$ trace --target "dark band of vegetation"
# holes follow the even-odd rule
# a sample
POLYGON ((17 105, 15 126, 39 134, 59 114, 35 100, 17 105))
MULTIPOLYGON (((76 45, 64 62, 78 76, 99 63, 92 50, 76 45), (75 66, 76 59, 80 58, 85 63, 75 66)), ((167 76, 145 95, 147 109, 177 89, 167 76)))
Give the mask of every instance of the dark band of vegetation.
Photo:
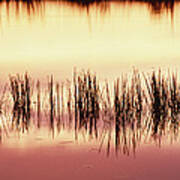
POLYGON ((167 74, 161 72, 161 70, 152 72, 149 74, 141 73, 136 70, 130 75, 122 75, 120 79, 115 80, 113 89, 107 81, 104 86, 98 80, 95 74, 83 71, 78 73, 74 70, 73 82, 68 81, 65 83, 55 83, 52 75, 48 83, 48 87, 42 86, 39 80, 35 81, 30 78, 27 73, 23 76, 18 75, 14 76, 10 76, 10 84, 5 86, 4 90, 1 93, 1 116, 6 117, 12 110, 12 119, 2 120, 0 130, 1 137, 3 132, 7 136, 10 131, 15 130, 23 133, 28 131, 33 126, 40 128, 48 123, 53 136, 54 137, 56 130, 58 134, 62 128, 74 129, 75 135, 77 140, 79 132, 87 132, 90 136, 100 140, 100 151, 106 135, 108 139, 108 154, 113 131, 116 134, 114 135, 116 151, 122 146, 124 154, 129 154, 131 148, 135 152, 137 142, 141 141, 143 136, 144 139, 154 140, 160 142, 160 139, 173 134, 175 140, 178 136, 179 130, 180 96, 180 82, 178 82, 177 73, 172 72, 167 74))
POLYGON ((170 10, 171 14, 173 15, 175 3, 179 2, 179 0, 56 0, 48 1, 50 0, 0 0, 0 5, 1 7, 1 3, 6 2, 7 6, 6 6, 9 16, 10 11, 9 10, 10 6, 8 5, 12 2, 16 3, 16 7, 15 9, 18 16, 20 11, 21 6, 19 6, 19 3, 22 3, 23 7, 26 8, 29 15, 36 13, 40 13, 36 11, 41 11, 45 8, 44 3, 47 2, 54 2, 58 3, 55 5, 61 5, 61 3, 66 3, 67 5, 74 6, 81 8, 85 8, 89 14, 89 9, 90 7, 96 5, 94 6, 99 7, 102 12, 106 12, 106 10, 109 10, 110 5, 109 3, 113 2, 117 4, 138 2, 145 3, 147 4, 152 14, 159 14, 164 10, 170 10))

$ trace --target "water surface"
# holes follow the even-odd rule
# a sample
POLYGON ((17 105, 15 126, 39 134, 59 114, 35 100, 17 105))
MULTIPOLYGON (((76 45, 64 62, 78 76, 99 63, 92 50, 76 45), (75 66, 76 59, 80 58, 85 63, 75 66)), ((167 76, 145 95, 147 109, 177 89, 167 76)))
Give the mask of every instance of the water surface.
MULTIPOLYGON (((1 94, 0 103, 0 172, 2 180, 17 179, 82 179, 98 179, 159 180, 180 179, 180 174, 178 168, 180 163, 179 126, 179 78, 171 72, 168 77, 167 68, 179 68, 180 50, 180 5, 178 1, 92 1, 88 3, 82 3, 78 1, 4 1, 0 1, 0 78, 3 85, 0 89, 1 94), (152 93, 155 99, 161 99, 159 107, 151 98, 146 87, 140 83, 139 77, 143 77, 143 74, 135 75, 135 80, 131 79, 132 73, 128 74, 134 66, 145 72, 158 67, 166 70, 161 74, 156 72, 157 88, 152 85, 151 91, 160 89, 160 94, 152 93), (112 80, 108 85, 109 91, 106 86, 96 85, 96 76, 88 77, 88 73, 80 72, 74 84, 72 75, 74 66, 80 69, 91 69, 96 72, 103 85, 105 79, 112 80), (127 81, 127 89, 123 91, 123 79, 121 79, 119 101, 115 102, 119 83, 114 79, 120 77, 122 72, 127 81), (8 74, 21 74, 17 76, 13 76, 15 85, 17 80, 19 90, 13 95, 13 88, 8 79, 8 74), (122 101, 125 96, 125 108, 119 113, 115 106, 122 101), (30 82, 22 76, 27 70, 31 74, 30 82), (136 102, 130 104, 130 111, 128 108, 129 96, 136 102), (54 75, 52 79, 47 84, 47 77, 50 73, 54 75), (78 102, 76 102, 75 95, 76 87, 78 94, 78 102), (90 98, 90 112, 86 107, 90 98), (93 111, 94 103, 99 114, 93 111), (86 82, 91 78, 91 86, 86 82), (77 103, 79 107, 77 116, 76 109, 77 103), (137 94, 142 94, 142 100, 137 94), (30 94, 30 101, 28 106, 28 99, 30 94), (98 102, 94 102, 97 95, 98 102), (80 103, 84 103, 83 110, 80 103), (143 108, 138 105, 142 102, 143 108), (138 86, 133 87, 133 83, 138 86)), ((153 84, 153 77, 146 75, 149 85, 153 84)))

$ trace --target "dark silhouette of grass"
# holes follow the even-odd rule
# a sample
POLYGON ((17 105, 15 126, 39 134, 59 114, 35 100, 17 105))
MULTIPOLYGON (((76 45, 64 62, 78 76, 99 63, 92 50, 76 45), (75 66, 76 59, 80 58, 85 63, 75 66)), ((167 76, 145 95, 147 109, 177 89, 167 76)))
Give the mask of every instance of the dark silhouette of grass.
POLYGON ((92 135, 93 128, 95 131, 96 137, 98 136, 97 127, 97 119, 99 115, 99 107, 98 96, 99 98, 98 89, 98 85, 96 81, 96 76, 91 75, 88 71, 87 73, 84 72, 82 76, 78 75, 78 77, 75 71, 74 78, 74 83, 75 95, 74 99, 75 105, 75 129, 80 128, 78 129, 85 128, 87 131, 88 125, 89 127, 89 134, 92 135))
POLYGON ((38 119, 37 127, 40 128, 41 122, 41 95, 40 86, 40 82, 38 79, 37 83, 36 88, 37 86, 37 121, 38 119))
POLYGON ((56 89, 57 99, 56 97, 57 101, 57 125, 58 133, 60 131, 61 119, 60 106, 60 90, 59 89, 60 87, 58 82, 56 85, 56 89))
POLYGON ((25 129, 28 130, 29 123, 31 116, 31 110, 30 105, 31 107, 30 93, 30 89, 29 78, 27 74, 26 73, 22 79, 19 75, 15 76, 10 76, 11 93, 12 95, 14 105, 13 106, 13 112, 12 125, 14 126, 15 123, 17 129, 18 127, 19 129, 20 124, 22 124, 22 131, 24 132, 25 129))
POLYGON ((15 3, 16 15, 18 16, 22 5, 23 8, 27 10, 28 15, 33 15, 33 14, 41 12, 41 14, 43 14, 42 12, 46 10, 45 9, 44 3, 49 2, 54 2, 58 3, 55 5, 59 6, 57 5, 61 6, 62 4, 63 3, 70 6, 87 10, 87 13, 89 13, 89 9, 92 7, 96 6, 98 8, 104 13, 108 10, 109 10, 110 3, 122 4, 125 3, 133 3, 137 2, 139 3, 143 3, 147 4, 152 14, 160 14, 164 11, 162 10, 170 10, 171 14, 173 15, 175 3, 180 1, 178 0, 60 0, 56 1, 40 0, 0 0, 0 5, 5 2, 7 6, 6 7, 8 15, 11 15, 8 13, 10 13, 9 9, 10 7, 10 3, 15 3))
POLYGON ((49 126, 54 138, 56 134, 56 129, 59 134, 61 128, 68 129, 75 132, 75 137, 78 141, 78 136, 82 133, 88 134, 91 139, 95 137, 100 143, 99 153, 102 151, 103 144, 107 142, 107 156, 109 156, 111 148, 112 141, 115 140, 115 149, 117 156, 120 150, 125 155, 135 154, 137 145, 146 141, 154 141, 161 145, 161 138, 172 135, 178 137, 179 127, 180 99, 180 83, 178 80, 176 72, 162 73, 161 68, 157 71, 153 71, 149 74, 141 73, 138 70, 134 69, 131 75, 123 75, 114 82, 114 90, 107 81, 102 89, 96 74, 86 71, 74 72, 73 82, 63 83, 54 83, 53 75, 48 82, 48 90, 44 92, 39 80, 34 84, 28 74, 22 75, 10 76, 10 85, 3 89, 4 94, 3 99, 7 98, 6 94, 11 93, 11 99, 2 106, 1 111, 1 117, 6 114, 4 108, 6 109, 7 104, 12 104, 12 109, 8 109, 10 115, 12 110, 12 121, 1 121, 0 128, 0 139, 2 139, 3 135, 15 131, 24 133, 31 130, 31 126, 35 126, 39 129, 44 126, 49 126), (7 124, 11 123, 11 129, 7 124), (109 92, 113 90, 113 95, 109 92), (36 89, 32 86, 36 85, 36 89), (35 106, 30 102, 34 102, 35 106), (48 123, 45 123, 47 118, 48 123))
POLYGON ((52 131, 53 135, 54 138, 54 101, 53 88, 54 84, 53 83, 53 77, 52 75, 49 83, 49 94, 50 92, 49 96, 50 110, 50 127, 52 131))

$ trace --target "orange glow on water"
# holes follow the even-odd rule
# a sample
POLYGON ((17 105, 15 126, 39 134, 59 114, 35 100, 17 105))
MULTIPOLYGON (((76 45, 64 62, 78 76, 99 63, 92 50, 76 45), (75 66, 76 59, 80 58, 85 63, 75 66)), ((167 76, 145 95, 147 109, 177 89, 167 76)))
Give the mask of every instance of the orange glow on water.
MULTIPOLYGON (((107 108, 100 107, 100 122, 89 125, 91 116, 95 116, 91 120, 95 120, 97 113, 91 113, 92 105, 83 111, 89 114, 87 117, 83 116, 84 127, 76 127, 77 120, 69 118, 76 118, 81 115, 75 115, 75 107, 74 97, 71 98, 72 112, 67 112, 69 93, 70 83, 60 87, 61 93, 60 107, 57 106, 58 93, 53 93, 53 79, 51 89, 46 86, 41 85, 42 90, 38 97, 38 93, 33 92, 31 99, 31 105, 24 98, 29 96, 29 88, 22 88, 28 82, 22 78, 18 82, 16 96, 10 95, 10 85, 7 89, 8 93, 4 93, 2 85, 0 88, 1 92, 0 99, 0 172, 2 180, 17 179, 24 179, 28 180, 37 179, 47 180, 52 179, 99 179, 130 179, 146 180, 159 179, 167 180, 172 179, 180 179, 179 168, 180 159, 179 128, 179 111, 172 113, 172 119, 161 116, 156 120, 156 116, 151 119, 154 109, 148 103, 151 113, 144 113, 148 108, 143 111, 143 116, 136 117, 138 108, 135 108, 142 99, 138 101, 136 97, 130 105, 135 114, 122 123, 121 115, 116 115, 115 105, 107 102, 107 108), (31 118, 26 117, 25 123, 23 117, 31 114, 31 118), (18 95, 17 101, 12 100, 18 95), (57 122, 62 123, 60 128, 57 122), (63 87, 68 91, 62 91, 63 87), (24 108, 28 109, 26 114, 24 108), (63 98, 66 105, 62 102, 63 98)), ((21 73, 27 71, 36 78, 45 79, 47 84, 47 75, 52 74, 57 78, 64 80, 72 77, 73 67, 89 69, 97 72, 101 79, 112 79, 122 72, 127 72, 135 66, 145 71, 153 67, 179 67, 180 53, 180 3, 175 3, 173 11, 165 8, 158 10, 153 9, 149 3, 125 2, 120 3, 112 2, 84 7, 61 1, 42 1, 29 5, 24 2, 0 2, 0 80, 7 78, 8 74, 21 73)), ((168 105, 177 108, 177 97, 171 92, 178 90, 172 84, 170 75, 167 84, 161 82, 161 76, 159 76, 159 84, 166 85, 168 105)), ((88 99, 98 94, 92 94, 92 88, 87 89, 77 84, 85 89, 79 99, 84 96, 87 104, 94 104, 94 98, 88 99)), ((127 90, 133 89, 129 96, 138 96, 134 92, 140 90, 128 85, 127 90)), ((32 89, 38 91, 38 87, 33 82, 32 89)), ((110 90, 114 101, 115 94, 110 90)), ((169 75, 166 70, 164 78, 169 75)), ((109 85, 113 87, 113 80, 109 85)), ((103 98, 99 104, 104 103, 103 98)), ((137 77, 132 82, 138 81, 137 77)), ((126 116, 131 114, 126 112, 126 116)))

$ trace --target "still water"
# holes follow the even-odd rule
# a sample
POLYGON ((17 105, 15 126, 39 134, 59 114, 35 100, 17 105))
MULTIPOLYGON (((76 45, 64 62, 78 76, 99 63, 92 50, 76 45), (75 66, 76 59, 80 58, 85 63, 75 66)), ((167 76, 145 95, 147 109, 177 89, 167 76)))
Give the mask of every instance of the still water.
MULTIPOLYGON (((180 2, 157 2, 149 1, 143 2, 115 1, 92 3, 79 3, 66 1, 0 1, 0 78, 2 83, 7 81, 9 74, 22 74, 27 71, 36 80, 29 84, 29 79, 19 80, 19 76, 11 79, 11 84, 0 88, 1 93, 0 104, 0 160, 0 172, 2 180, 17 179, 42 179, 46 180, 53 179, 98 179, 159 180, 176 180, 180 178, 179 168, 180 158, 179 114, 178 110, 180 99, 172 93, 180 92, 176 77, 172 74, 169 79, 165 80, 163 74, 159 73, 155 78, 159 84, 159 89, 165 94, 166 98, 158 94, 143 95, 147 93, 140 84, 139 75, 135 73, 130 84, 126 83, 127 91, 122 88, 119 100, 124 96, 126 109, 119 114, 115 107, 119 102, 114 101, 117 94, 109 92, 107 87, 98 91, 95 77, 88 77, 88 73, 78 77, 76 81, 78 89, 78 109, 76 106, 73 87, 69 84, 53 86, 52 79, 49 87, 38 84, 37 79, 46 80, 47 75, 53 74, 56 80, 61 81, 72 78, 73 67, 95 71, 101 80, 107 79, 112 80, 124 73, 132 71, 132 67, 136 67, 143 71, 148 71, 154 68, 178 68, 180 56, 180 2), (162 100, 159 107, 153 102, 149 103, 151 95, 162 100), (80 122, 80 128, 76 127, 76 117, 80 122), (76 116, 76 107, 80 115, 76 116), (27 88, 32 85, 32 92, 27 88), (133 98, 129 105, 129 97, 133 98), (93 109, 98 110, 98 115, 93 109), (88 78, 92 80, 87 83, 88 78), (142 111, 139 104, 142 104, 142 111), (99 99, 96 101, 97 94, 99 99), (80 103, 81 99, 85 101, 80 103)), ((153 84, 153 74, 152 79, 148 79, 150 85, 153 84)), ((152 89, 159 90, 152 85, 152 89)))

